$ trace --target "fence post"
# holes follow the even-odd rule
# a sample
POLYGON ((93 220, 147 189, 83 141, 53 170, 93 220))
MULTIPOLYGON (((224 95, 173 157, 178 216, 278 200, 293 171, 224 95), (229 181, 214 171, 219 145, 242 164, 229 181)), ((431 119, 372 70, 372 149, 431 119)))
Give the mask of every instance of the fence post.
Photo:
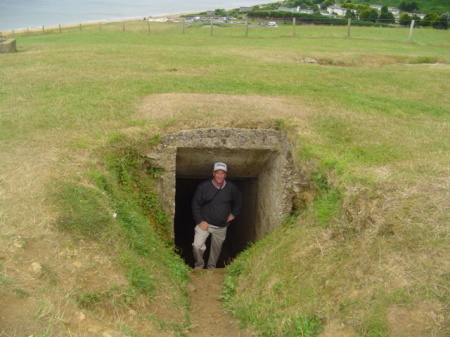
POLYGON ((147 21, 148 23, 148 33, 152 32, 151 31, 150 24, 150 19, 149 17, 147 21))
POLYGON ((103 23, 99 22, 99 30, 102 31, 102 24, 103 23))
POLYGON ((59 33, 61 34, 62 33, 61 24, 59 24, 59 33))
POLYGON ((43 36, 45 34, 45 30, 43 25, 42 27, 42 32, 43 36))
POLYGON ((296 18, 293 18, 293 36, 296 36, 296 18))
POLYGON ((123 21, 123 32, 125 32, 125 21, 123 21))
POLYGON ((80 22, 79 27, 80 33, 82 30, 82 24, 80 22))
POLYGON ((182 33, 184 36, 185 32, 185 24, 186 20, 184 18, 183 20, 182 33))
POLYGON ((409 42, 412 42, 412 38, 414 26, 415 24, 415 20, 412 20, 411 22, 409 36, 409 42))
POLYGON ((214 35, 213 34, 213 20, 211 17, 210 24, 210 36, 214 35))
POLYGON ((351 22, 351 18, 348 19, 347 35, 348 39, 350 36, 350 32, 351 22))

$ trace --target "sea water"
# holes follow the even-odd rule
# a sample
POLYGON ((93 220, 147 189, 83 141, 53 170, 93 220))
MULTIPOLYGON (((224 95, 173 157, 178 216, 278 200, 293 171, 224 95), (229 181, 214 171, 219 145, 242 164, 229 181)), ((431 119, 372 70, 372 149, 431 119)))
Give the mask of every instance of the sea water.
POLYGON ((223 9, 229 9, 266 3, 259 0, 137 0, 0 0, 0 31, 7 30, 63 25, 84 23, 96 21, 116 21, 133 18, 141 18, 160 15, 223 9))

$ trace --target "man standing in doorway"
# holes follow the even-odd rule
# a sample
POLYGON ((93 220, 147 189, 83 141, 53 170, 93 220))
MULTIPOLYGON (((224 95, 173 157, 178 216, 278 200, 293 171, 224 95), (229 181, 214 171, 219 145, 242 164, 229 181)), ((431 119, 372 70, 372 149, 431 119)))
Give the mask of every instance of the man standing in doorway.
POLYGON ((234 183, 226 180, 227 172, 227 164, 220 162, 214 163, 213 175, 213 179, 202 182, 197 188, 192 203, 192 213, 196 223, 194 240, 193 245, 193 252, 195 260, 195 269, 203 269, 205 263, 203 256, 206 249, 205 243, 210 234, 211 236, 211 245, 207 268, 215 268, 221 251, 222 245, 226 237, 227 227, 235 218, 240 212, 242 204, 242 197, 241 193, 234 183))

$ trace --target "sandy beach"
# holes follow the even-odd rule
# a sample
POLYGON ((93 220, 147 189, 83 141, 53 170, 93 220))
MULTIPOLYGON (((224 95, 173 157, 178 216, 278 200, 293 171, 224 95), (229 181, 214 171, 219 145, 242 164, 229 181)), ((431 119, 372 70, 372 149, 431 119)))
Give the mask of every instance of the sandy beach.
POLYGON ((179 20, 181 16, 189 15, 193 15, 199 13, 198 11, 196 12, 189 12, 168 14, 164 14, 147 17, 140 17, 126 18, 121 20, 115 21, 99 20, 97 21, 83 22, 72 24, 59 25, 47 26, 42 26, 38 27, 9 30, 0 31, 0 36, 7 37, 17 34, 23 34, 29 32, 38 32, 42 31, 63 29, 68 28, 72 28, 82 26, 92 26, 117 22, 145 21, 163 22, 166 18, 167 21, 172 20, 179 20))

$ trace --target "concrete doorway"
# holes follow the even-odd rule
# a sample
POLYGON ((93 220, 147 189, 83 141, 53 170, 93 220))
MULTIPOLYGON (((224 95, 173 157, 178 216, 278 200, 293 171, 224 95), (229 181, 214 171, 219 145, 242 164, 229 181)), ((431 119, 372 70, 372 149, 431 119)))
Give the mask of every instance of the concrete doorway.
POLYGON ((195 225, 192 217, 190 204, 197 185, 204 180, 212 178, 213 163, 217 161, 226 162, 229 169, 227 178, 235 183, 241 191, 244 199, 242 212, 234 222, 230 225, 219 262, 218 267, 223 267, 248 246, 248 244, 262 238, 280 224, 283 217, 290 215, 297 182, 291 156, 290 145, 283 133, 275 130, 223 129, 200 129, 184 131, 164 136, 159 146, 147 155, 149 166, 160 169, 159 185, 162 204, 173 223, 173 238, 181 256, 189 266, 193 266, 192 245, 195 225))

